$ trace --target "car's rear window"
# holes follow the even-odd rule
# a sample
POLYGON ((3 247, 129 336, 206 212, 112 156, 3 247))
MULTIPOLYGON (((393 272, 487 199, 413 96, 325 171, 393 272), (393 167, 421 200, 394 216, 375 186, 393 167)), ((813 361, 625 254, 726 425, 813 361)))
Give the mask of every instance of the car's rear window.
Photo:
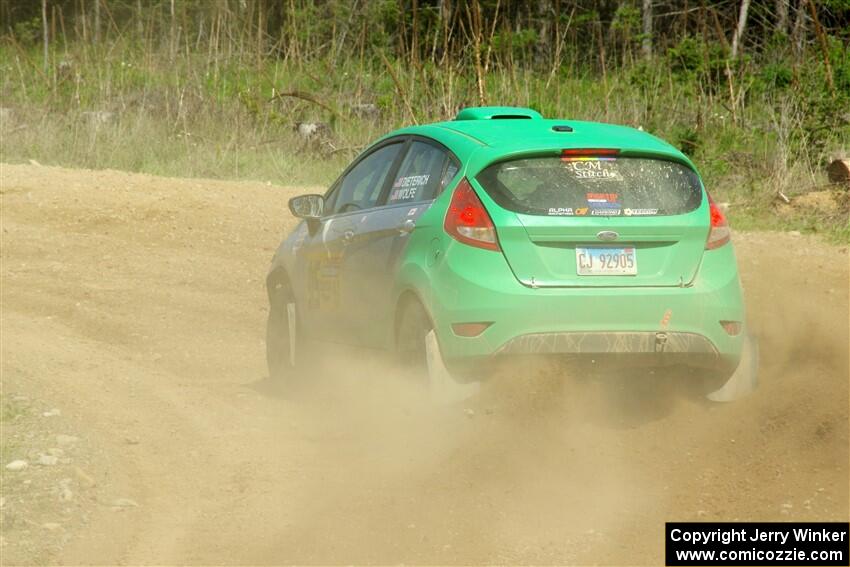
POLYGON ((692 211, 699 207, 702 197, 700 182, 695 172, 685 165, 660 159, 621 157, 544 157, 501 162, 490 166, 477 175, 478 182, 499 205, 507 209, 531 215, 562 216, 643 216, 678 215, 692 211))

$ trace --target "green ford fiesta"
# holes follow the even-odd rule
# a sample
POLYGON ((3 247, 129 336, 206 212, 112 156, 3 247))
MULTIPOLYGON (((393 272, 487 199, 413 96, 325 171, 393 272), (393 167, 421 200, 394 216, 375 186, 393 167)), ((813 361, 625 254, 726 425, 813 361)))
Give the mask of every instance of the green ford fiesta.
POLYGON ((349 343, 398 351, 404 359, 426 362, 432 378, 440 374, 458 382, 481 379, 480 369, 504 356, 530 354, 575 355, 653 365, 680 364, 701 370, 698 374, 721 389, 714 399, 730 400, 752 389, 755 377, 755 343, 748 338, 741 288, 729 228, 721 210, 711 201, 691 160, 666 142, 637 129, 600 123, 546 119, 531 109, 504 107, 465 108, 451 121, 398 129, 375 142, 354 161, 324 195, 302 195, 289 201, 292 213, 303 220, 277 249, 267 281, 270 304, 266 349, 271 377, 285 380, 297 363, 300 339, 349 343))

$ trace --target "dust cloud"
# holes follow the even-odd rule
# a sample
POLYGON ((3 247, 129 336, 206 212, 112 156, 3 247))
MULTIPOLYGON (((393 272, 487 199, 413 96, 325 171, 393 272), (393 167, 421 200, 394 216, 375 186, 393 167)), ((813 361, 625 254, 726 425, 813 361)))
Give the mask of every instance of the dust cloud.
MULTIPOLYGON (((6 556, 10 562, 169 564, 425 564, 658 564, 661 559, 663 522, 681 520, 848 520, 848 250, 810 238, 768 233, 735 234, 751 327, 762 345, 761 385, 755 394, 734 404, 713 404, 694 394, 682 370, 615 370, 543 358, 520 358, 501 365, 477 396, 447 407, 430 403, 427 386, 380 352, 336 346, 315 349, 315 363, 285 396, 270 385, 264 368, 265 270, 281 235, 294 226, 285 206, 288 197, 307 190, 246 183, 169 179, 115 172, 3 165, 3 392, 22 392, 62 410, 61 421, 26 416, 10 427, 24 445, 28 428, 59 427, 82 440, 63 465, 23 472, 37 484, 69 479, 73 505, 46 498, 38 512, 62 528, 34 537, 25 521, 5 525, 6 556), (130 499, 138 506, 109 506, 118 499, 130 499), (82 482, 75 465, 93 482, 82 482)), ((27 487, 20 476, 4 482, 4 517, 30 517, 27 487)))

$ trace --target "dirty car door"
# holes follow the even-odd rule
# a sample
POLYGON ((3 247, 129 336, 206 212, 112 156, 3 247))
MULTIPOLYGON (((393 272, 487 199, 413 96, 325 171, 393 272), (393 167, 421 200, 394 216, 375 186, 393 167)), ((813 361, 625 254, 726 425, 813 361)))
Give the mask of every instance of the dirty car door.
POLYGON ((304 247, 302 253, 306 287, 301 297, 306 297, 301 316, 306 332, 312 337, 323 340, 350 342, 353 324, 352 317, 356 311, 351 301, 356 301, 346 289, 346 273, 350 264, 349 249, 355 243, 363 215, 377 204, 382 189, 403 145, 402 140, 397 140, 378 146, 350 166, 328 195, 325 204, 325 215, 317 232, 304 247))
POLYGON ((417 220, 430 205, 435 197, 458 170, 457 161, 443 146, 415 137, 408 146, 403 159, 385 189, 379 206, 361 215, 354 242, 348 247, 346 265, 346 293, 351 299, 352 330, 359 343, 368 346, 382 346, 392 325, 394 307, 392 293, 397 269, 417 220))

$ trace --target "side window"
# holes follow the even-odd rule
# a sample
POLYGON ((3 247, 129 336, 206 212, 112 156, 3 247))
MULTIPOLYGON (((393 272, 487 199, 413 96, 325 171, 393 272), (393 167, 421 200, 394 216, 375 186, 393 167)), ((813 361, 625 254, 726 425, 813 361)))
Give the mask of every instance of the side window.
POLYGON ((363 159, 348 172, 329 197, 326 204, 326 215, 334 214, 367 209, 375 206, 377 202, 389 171, 403 145, 402 143, 395 143, 376 150, 363 159))
POLYGON ((441 183, 441 179, 448 156, 445 151, 435 146, 419 141, 413 141, 410 145, 407 154, 402 162, 387 199, 387 205, 400 203, 424 201, 434 198, 441 183))
POLYGON ((453 180, 459 169, 459 168, 453 161, 449 161, 440 183, 440 192, 447 187, 451 182, 453 180))

